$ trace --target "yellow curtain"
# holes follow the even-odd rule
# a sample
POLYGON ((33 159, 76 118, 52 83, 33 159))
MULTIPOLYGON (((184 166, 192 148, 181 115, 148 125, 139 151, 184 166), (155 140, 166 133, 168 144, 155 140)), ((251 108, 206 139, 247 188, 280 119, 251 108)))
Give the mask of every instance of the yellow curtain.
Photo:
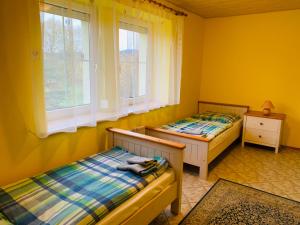
POLYGON ((28 4, 27 5, 28 14, 29 34, 30 35, 29 42, 31 62, 32 87, 32 95, 34 107, 33 107, 35 130, 36 135, 42 138, 47 136, 47 127, 45 105, 44 88, 43 69, 42 64, 43 60, 42 43, 42 37, 40 24, 39 9, 39 0, 27 0, 28 4))
POLYGON ((14 130, 13 135, 16 139, 26 140, 28 135, 43 137, 46 131, 46 124, 44 108, 44 97, 42 76, 41 41, 39 19, 39 4, 37 0, 16 0, 13 5, 8 1, 1 2, 1 23, 0 27, 3 47, 1 47, 1 55, 4 57, 0 61, 5 64, 1 66, 0 82, 1 84, 1 95, 0 99, 1 111, 6 116, 0 116, 2 118, 6 118, 3 122, 3 126, 8 134, 10 130, 14 130), (15 135, 25 135, 21 137, 15 135), (14 124, 18 124, 17 128, 14 124))

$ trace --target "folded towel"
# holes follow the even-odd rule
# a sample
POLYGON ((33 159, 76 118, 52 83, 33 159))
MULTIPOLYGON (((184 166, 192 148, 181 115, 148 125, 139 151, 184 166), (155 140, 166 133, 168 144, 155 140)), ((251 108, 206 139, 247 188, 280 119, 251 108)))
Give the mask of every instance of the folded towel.
MULTIPOLYGON (((117 169, 125 171, 130 171, 140 176, 144 176, 154 172, 156 176, 160 176, 165 170, 167 167, 168 169, 168 164, 167 160, 163 157, 157 156, 152 157, 154 158, 147 158, 145 159, 150 159, 152 161, 147 164, 149 165, 133 164, 128 164, 127 159, 122 165, 121 163, 118 167, 117 165, 117 169)), ((142 158, 144 157, 140 157, 138 158, 142 158)), ((133 158, 132 156, 131 160, 133 158)))
POLYGON ((130 164, 139 164, 145 166, 150 165, 156 162, 157 160, 151 158, 136 156, 133 157, 128 159, 127 162, 130 164))
POLYGON ((139 164, 122 164, 117 166, 117 169, 127 171, 132 171, 132 172, 141 176, 144 176, 149 174, 157 170, 156 163, 154 163, 152 164, 147 166, 143 166, 139 164))

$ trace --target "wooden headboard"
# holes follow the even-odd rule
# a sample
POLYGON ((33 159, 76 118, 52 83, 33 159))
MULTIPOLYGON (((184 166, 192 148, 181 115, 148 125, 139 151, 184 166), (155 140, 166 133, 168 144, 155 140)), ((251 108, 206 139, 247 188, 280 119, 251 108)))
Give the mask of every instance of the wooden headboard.
POLYGON ((230 104, 226 103, 222 103, 203 101, 198 101, 198 113, 205 112, 205 111, 222 112, 234 113, 240 115, 242 119, 243 117, 243 115, 249 110, 249 106, 245 105, 230 104))

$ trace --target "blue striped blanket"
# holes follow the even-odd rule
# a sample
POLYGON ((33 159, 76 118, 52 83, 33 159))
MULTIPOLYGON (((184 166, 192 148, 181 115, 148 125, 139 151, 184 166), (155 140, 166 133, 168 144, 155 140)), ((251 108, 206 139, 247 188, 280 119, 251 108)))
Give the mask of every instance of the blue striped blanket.
POLYGON ((201 114, 195 115, 191 117, 176 121, 176 122, 165 125, 164 124, 161 128, 176 132, 189 134, 198 136, 202 138, 207 141, 211 140, 224 131, 229 128, 232 127, 234 122, 240 118, 238 115, 222 113, 210 112, 206 112, 201 114))
POLYGON ((111 211, 125 201, 144 188, 164 172, 168 166, 167 162, 164 158, 158 157, 158 170, 146 176, 142 177, 134 174, 128 171, 121 171, 116 169, 117 166, 124 163, 134 155, 119 147, 115 147, 110 151, 98 154, 59 168, 34 177, 28 178, 7 186, 0 188, 0 222, 3 216, 12 223, 22 225, 49 224, 95 224, 111 211))

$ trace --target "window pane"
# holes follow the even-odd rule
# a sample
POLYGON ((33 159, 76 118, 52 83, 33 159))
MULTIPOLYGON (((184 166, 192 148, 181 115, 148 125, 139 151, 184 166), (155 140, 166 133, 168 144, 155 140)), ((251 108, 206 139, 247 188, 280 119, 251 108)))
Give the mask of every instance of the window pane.
POLYGON ((147 60, 147 33, 143 32, 139 32, 128 29, 128 24, 126 27, 127 29, 119 29, 119 37, 120 59, 120 68, 121 66, 120 76, 121 96, 125 98, 133 98, 143 96, 146 94, 147 60))
POLYGON ((71 107, 88 104, 90 103, 90 85, 89 56, 89 25, 87 21, 85 21, 51 13, 45 12, 41 12, 41 20, 43 31, 44 68, 45 95, 46 99, 46 107, 47 111, 71 107))
POLYGON ((138 85, 138 90, 139 96, 147 95, 146 94, 146 71, 147 71, 146 67, 146 63, 140 63, 139 74, 140 74, 138 82, 139 82, 138 85))

